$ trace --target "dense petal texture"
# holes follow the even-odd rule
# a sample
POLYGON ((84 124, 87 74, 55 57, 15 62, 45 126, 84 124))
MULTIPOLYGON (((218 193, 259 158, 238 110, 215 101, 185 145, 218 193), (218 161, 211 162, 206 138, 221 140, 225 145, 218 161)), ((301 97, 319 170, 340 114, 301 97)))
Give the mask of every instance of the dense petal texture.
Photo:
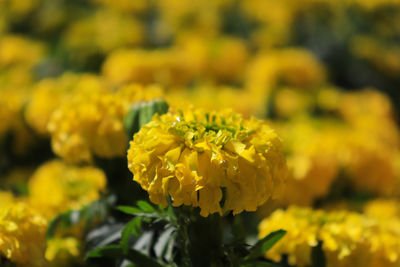
POLYGON ((280 229, 285 229, 287 233, 272 249, 267 252, 266 256, 272 259, 279 261, 284 254, 289 255, 289 263, 298 266, 307 266, 311 265, 311 252, 313 248, 317 246, 320 240, 322 243, 322 249, 326 257, 327 266, 338 267, 344 266, 348 267, 367 266, 375 267, 386 266, 400 266, 400 221, 399 217, 392 217, 388 218, 348 211, 333 211, 329 212, 321 210, 313 210, 310 208, 303 208, 292 206, 285 210, 276 210, 270 217, 263 220, 259 226, 259 238, 263 237, 273 231, 280 229))
POLYGON ((201 208, 201 216, 207 216, 212 213, 232 210, 235 215, 245 210, 253 211, 268 199, 276 197, 279 193, 285 178, 286 165, 281 150, 281 142, 276 133, 265 123, 256 119, 244 120, 241 115, 228 110, 219 112, 205 112, 201 110, 188 109, 183 111, 171 112, 161 116, 156 116, 135 135, 128 151, 128 163, 136 181, 149 193, 150 200, 155 203, 167 204, 166 197, 171 196, 173 206, 188 205, 201 208))

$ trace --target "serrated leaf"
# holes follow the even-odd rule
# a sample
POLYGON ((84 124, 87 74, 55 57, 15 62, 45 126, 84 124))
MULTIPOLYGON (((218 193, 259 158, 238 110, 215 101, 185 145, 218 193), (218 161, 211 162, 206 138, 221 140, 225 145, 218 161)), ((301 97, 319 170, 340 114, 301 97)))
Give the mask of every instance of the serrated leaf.
POLYGON ((134 207, 128 206, 119 206, 116 208, 120 211, 130 215, 135 215, 143 212, 139 209, 134 207))
POLYGON ((135 204, 144 212, 152 213, 157 211, 155 209, 152 205, 145 201, 141 200, 140 200, 135 204))
POLYGON ((250 254, 245 257, 246 261, 258 258, 264 256, 267 251, 277 242, 286 234, 286 230, 279 230, 274 232, 273 232, 257 242, 250 250, 250 254))
POLYGON ((129 247, 129 242, 131 235, 139 236, 141 229, 142 218, 140 217, 136 217, 126 224, 121 234, 121 246, 125 254, 126 252, 127 254, 129 247))

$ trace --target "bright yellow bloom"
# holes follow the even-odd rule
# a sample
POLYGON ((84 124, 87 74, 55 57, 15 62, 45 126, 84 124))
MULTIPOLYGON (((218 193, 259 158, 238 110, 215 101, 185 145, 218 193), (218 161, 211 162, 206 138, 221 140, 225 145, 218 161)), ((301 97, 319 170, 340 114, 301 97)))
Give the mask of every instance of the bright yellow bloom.
POLYGON ((21 65, 29 67, 32 67, 40 61, 44 55, 45 48, 43 44, 29 40, 23 37, 15 35, 7 35, 0 38, 0 69, 6 69, 16 65, 21 65), (23 53, 20 52, 23 51, 23 53))
POLYGON ((315 200, 328 194, 330 188, 339 171, 339 165, 337 149, 339 143, 342 136, 339 130, 343 126, 333 121, 325 121, 313 120, 306 117, 291 120, 284 125, 277 126, 277 130, 284 140, 284 150, 287 156, 288 170, 288 178, 284 193, 279 199, 279 202, 284 205, 311 205, 315 200))
POLYGON ((109 92, 99 93, 94 91, 86 94, 80 94, 78 93, 62 104, 52 115, 49 122, 48 127, 51 134, 53 151, 66 160, 70 162, 91 162, 94 155, 107 158, 122 156, 126 153, 127 145, 127 137, 123 125, 123 120, 129 109, 132 103, 157 98, 163 94, 160 88, 153 86, 143 87, 135 85, 128 85, 115 92, 109 92))
POLYGON ((25 111, 25 117, 30 126, 42 135, 49 135, 47 126, 53 112, 65 101, 72 97, 73 94, 82 93, 99 93, 105 91, 107 91, 105 82, 100 78, 94 75, 88 74, 82 74, 65 73, 61 77, 55 78, 48 78, 41 81, 33 88, 33 92, 25 111))
POLYGON ((291 49, 272 50, 257 56, 254 59, 249 65, 246 80, 246 87, 255 93, 264 96, 277 86, 289 86, 303 88, 307 88, 319 85, 325 81, 325 70, 321 62, 318 61, 313 54, 306 50, 298 48, 289 48, 291 49))
POLYGON ((176 90, 168 93, 166 96, 167 101, 172 107, 183 106, 189 107, 192 105, 203 109, 209 111, 220 109, 231 109, 236 112, 241 113, 246 118, 264 113, 265 108, 265 101, 262 99, 256 99, 252 97, 247 90, 245 90, 228 86, 207 86, 201 87, 202 86, 193 88, 193 90, 176 90))
POLYGON ((193 78, 194 72, 197 68, 193 71, 192 68, 191 61, 187 59, 192 55, 185 54, 185 51, 174 49, 153 50, 149 51, 140 49, 131 50, 123 49, 121 50, 117 50, 109 55, 102 67, 102 72, 105 78, 116 84, 124 84, 133 82, 141 84, 147 84, 158 83, 167 87, 172 86, 181 86, 187 83, 193 78))
POLYGON ((370 216, 379 217, 385 219, 390 219, 394 217, 400 217, 400 202, 396 200, 392 199, 378 199, 370 201, 364 206, 364 213, 370 216))
POLYGON ((245 210, 254 211, 269 198, 275 198, 280 194, 285 175, 286 165, 281 149, 281 142, 276 133, 265 123, 256 119, 244 120, 242 116, 229 110, 217 112, 205 112, 199 109, 187 109, 168 113, 161 116, 156 115, 151 122, 147 124, 135 135, 128 151, 128 167, 134 175, 134 179, 148 192, 152 202, 163 205, 167 204, 166 197, 171 196, 174 206, 189 205, 200 208, 202 217, 217 212, 221 214, 226 211, 232 210, 235 215, 245 210), (225 190, 225 200, 222 206, 223 190, 225 190))
POLYGON ((10 195, 6 196, 6 193, 0 193, 0 197, 1 201, 0 206, 0 257, 4 257, 19 266, 32 266, 41 267, 45 265, 44 253, 45 249, 45 233, 47 225, 46 219, 30 208, 26 203, 16 200, 10 195), (5 197, 7 198, 7 201, 3 201, 5 197))
POLYGON ((142 42, 144 35, 144 31, 142 23, 134 18, 133 16, 129 16, 105 9, 98 9, 93 14, 71 24, 66 31, 64 35, 64 40, 65 44, 72 53, 73 60, 80 63, 94 55, 99 54, 106 54, 118 48, 140 44, 142 42), (107 20, 107 24, 103 22, 107 20), (87 36, 91 36, 91 38, 87 38, 87 36))
POLYGON ((283 238, 267 252, 266 256, 274 260, 279 260, 283 254, 289 254, 289 263, 299 266, 309 266, 311 263, 311 252, 312 248, 317 246, 318 241, 322 241, 322 248, 325 254, 328 267, 355 266, 369 266, 373 267, 388 266, 399 266, 400 262, 400 218, 396 217, 388 223, 381 219, 349 211, 337 211, 327 212, 320 210, 313 210, 309 208, 301 208, 293 206, 286 211, 280 210, 274 212, 270 217, 263 220, 259 226, 259 237, 261 238, 273 231, 284 228, 287 232, 283 238))
POLYGON ((104 173, 99 169, 92 167, 80 167, 72 166, 58 160, 54 160, 46 163, 36 170, 29 182, 29 193, 30 191, 29 201, 32 205, 40 210, 43 215, 50 219, 60 213, 73 209, 79 209, 88 204, 96 200, 100 197, 101 192, 105 190, 106 184, 106 178, 104 173))

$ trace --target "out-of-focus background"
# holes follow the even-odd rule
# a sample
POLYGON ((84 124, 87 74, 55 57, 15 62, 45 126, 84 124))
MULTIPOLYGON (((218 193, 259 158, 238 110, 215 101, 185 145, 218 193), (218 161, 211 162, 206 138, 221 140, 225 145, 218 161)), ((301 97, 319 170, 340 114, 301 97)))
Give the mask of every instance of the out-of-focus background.
MULTIPOLYGON (((283 196, 260 209, 259 216, 267 216, 275 208, 296 205, 332 209, 337 207, 358 210, 365 201, 380 198, 398 198, 400 194, 400 137, 398 116, 400 111, 400 0, 306 0, 300 1, 278 0, 190 0, 0 0, 0 189, 11 191, 16 195, 33 198, 32 202, 43 208, 48 200, 39 200, 42 195, 51 194, 55 187, 44 180, 50 170, 92 165, 100 159, 125 158, 128 139, 122 125, 131 103, 162 97, 173 107, 194 106, 208 110, 231 108, 247 117, 254 116, 268 121, 282 137, 288 167, 287 186, 283 196), (70 165, 62 167, 53 162, 51 169, 46 162, 57 156, 70 165)), ((68 202, 64 199, 45 212, 50 218, 72 206, 58 208, 68 202)), ((66 194, 66 199, 88 196, 86 190, 79 196, 66 193, 61 185, 59 194, 66 194)), ((93 201, 99 195, 95 194, 72 207, 93 201)), ((94 191, 104 187, 103 182, 97 182, 94 191)))
POLYGON ((4 140, 0 169, 3 176, 16 165, 41 162, 51 156, 51 151, 38 144, 51 140, 54 153, 65 158, 74 156, 74 161, 89 159, 95 154, 102 156, 115 156, 120 152, 79 149, 79 143, 68 140, 80 130, 60 126, 60 120, 67 120, 67 113, 77 109, 77 103, 67 104, 72 95, 85 91, 117 91, 126 85, 144 86, 140 98, 165 97, 172 106, 192 105, 208 109, 232 108, 248 117, 252 115, 272 121, 284 140, 294 188, 289 200, 305 204, 325 197, 337 177, 346 176, 351 188, 375 194, 393 194, 399 175, 399 136, 397 120, 400 78, 400 3, 394 0, 374 1, 337 1, 317 0, 297 1, 229 0, 207 1, 150 0, 90 1, 60 0, 1 0, 0 5, 0 137, 4 140))

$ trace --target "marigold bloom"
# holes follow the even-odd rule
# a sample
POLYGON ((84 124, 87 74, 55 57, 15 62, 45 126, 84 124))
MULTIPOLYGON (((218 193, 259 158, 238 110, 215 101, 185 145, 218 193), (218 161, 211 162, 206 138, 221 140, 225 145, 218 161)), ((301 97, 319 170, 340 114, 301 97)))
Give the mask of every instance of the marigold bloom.
POLYGON ((107 91, 105 82, 100 77, 89 74, 82 74, 66 73, 57 78, 50 78, 44 79, 34 86, 32 94, 25 111, 25 119, 30 126, 41 135, 50 135, 47 126, 52 114, 62 103, 70 98, 75 94, 93 93, 99 93, 107 91))
POLYGON ((3 201, 7 194, 3 193, 0 193, 0 199, 2 200, 0 203, 0 257, 4 257, 19 266, 35 266, 40 267, 45 265, 44 253, 45 249, 45 233, 47 225, 46 219, 30 208, 26 203, 15 200, 11 195, 6 196, 7 200, 3 201))
POLYGON ((278 196, 285 177, 286 164, 281 149, 281 142, 276 133, 265 123, 256 119, 244 120, 242 116, 229 110, 217 112, 205 112, 200 109, 188 109, 168 113, 161 116, 156 115, 151 122, 147 124, 135 135, 128 151, 128 167, 134 175, 134 179, 148 192, 152 202, 163 205, 167 204, 166 197, 170 196, 174 206, 189 205, 200 208, 202 217, 217 212, 221 214, 226 211, 232 210, 235 215, 245 210, 254 211, 269 198, 278 196), (223 189, 225 193, 225 202, 221 204, 223 197, 223 189))
POLYGON ((310 205, 317 199, 324 196, 328 193, 332 183, 337 176, 339 169, 339 165, 337 151, 337 147, 341 137, 340 132, 341 125, 330 121, 326 121, 312 120, 306 117, 293 120, 284 125, 277 125, 277 130, 284 140, 284 149, 287 160, 288 168, 288 175, 287 184, 284 192, 279 199, 280 204, 289 205, 310 205))
POLYGON ((106 183, 106 178, 103 172, 99 169, 92 167, 78 167, 69 165, 59 160, 54 160, 44 164, 34 173, 29 182, 29 190, 30 194, 29 201, 35 207, 40 208, 41 212, 48 218, 51 218, 59 213, 74 209, 79 209, 88 204, 96 200, 100 197, 100 193, 105 189, 106 183))
POLYGON ((285 229, 287 232, 283 238, 267 252, 266 256, 272 259, 279 261, 283 254, 289 254, 289 263, 298 266, 309 266, 311 263, 311 252, 312 248, 317 246, 318 241, 322 241, 322 248, 325 254, 328 267, 355 266, 399 266, 400 262, 400 220, 398 217, 394 218, 388 223, 378 218, 354 212, 346 211, 338 211, 326 212, 322 210, 313 210, 309 208, 301 208, 293 206, 284 211, 280 210, 275 211, 270 217, 263 220, 259 226, 259 232, 260 239, 271 232, 280 229, 285 229))
POLYGON ((143 87, 135 85, 129 85, 113 93, 112 92, 104 93, 93 92, 85 94, 77 94, 66 101, 53 113, 48 124, 48 128, 51 134, 53 151, 66 160, 70 162, 91 162, 94 155, 107 158, 123 156, 127 148, 127 139, 123 124, 123 120, 129 109, 132 103, 140 101, 152 99, 160 97, 162 93, 160 88, 153 86, 143 87))

